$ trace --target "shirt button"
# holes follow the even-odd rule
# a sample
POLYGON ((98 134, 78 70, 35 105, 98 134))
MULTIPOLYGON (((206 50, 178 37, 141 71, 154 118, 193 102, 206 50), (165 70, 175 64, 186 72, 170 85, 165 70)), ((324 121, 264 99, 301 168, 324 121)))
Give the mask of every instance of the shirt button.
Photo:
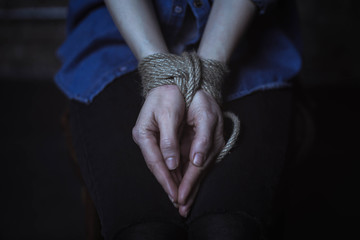
POLYGON ((174 11, 174 12, 179 14, 180 13, 181 13, 183 9, 182 8, 181 6, 175 6, 174 11))
POLYGON ((128 68, 126 66, 122 66, 121 68, 120 66, 120 71, 122 72, 126 70, 128 68))
POLYGON ((195 0, 193 4, 194 4, 194 7, 198 8, 202 7, 203 3, 201 0, 195 0))

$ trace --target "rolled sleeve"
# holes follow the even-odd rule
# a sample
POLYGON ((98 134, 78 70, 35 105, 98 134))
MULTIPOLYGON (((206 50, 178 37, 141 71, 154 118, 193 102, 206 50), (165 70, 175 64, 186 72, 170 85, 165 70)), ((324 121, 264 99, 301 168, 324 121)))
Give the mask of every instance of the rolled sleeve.
POLYGON ((250 0, 257 6, 258 10, 258 13, 261 15, 265 13, 268 7, 277 2, 277 0, 250 0))

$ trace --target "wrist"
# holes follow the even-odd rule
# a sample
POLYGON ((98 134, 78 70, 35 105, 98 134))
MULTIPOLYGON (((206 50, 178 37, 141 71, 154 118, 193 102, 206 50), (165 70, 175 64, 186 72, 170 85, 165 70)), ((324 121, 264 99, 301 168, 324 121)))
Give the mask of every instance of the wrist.
POLYGON ((214 49, 209 50, 209 48, 205 47, 204 47, 200 45, 199 50, 198 48, 197 54, 201 59, 212 60, 217 61, 223 64, 226 64, 229 58, 226 53, 220 50, 216 51, 214 51, 214 49))
POLYGON ((145 47, 139 50, 137 54, 136 55, 138 56, 136 56, 139 61, 151 55, 162 53, 170 53, 165 45, 162 46, 153 46, 145 47))

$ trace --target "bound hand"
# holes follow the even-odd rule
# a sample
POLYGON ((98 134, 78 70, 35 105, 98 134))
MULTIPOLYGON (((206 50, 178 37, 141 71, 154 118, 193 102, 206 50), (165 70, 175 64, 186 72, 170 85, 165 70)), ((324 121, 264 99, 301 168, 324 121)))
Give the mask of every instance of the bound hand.
POLYGON ((184 128, 183 135, 181 142, 181 153, 182 159, 185 163, 183 171, 183 176, 179 188, 178 196, 179 212, 182 216, 186 217, 194 201, 200 186, 201 180, 205 175, 210 166, 215 160, 224 145, 223 130, 223 119, 221 110, 215 99, 204 91, 200 90, 195 95, 188 110, 186 118, 186 127, 184 128))
POLYGON ((223 133, 223 120, 220 108, 214 99, 204 91, 201 90, 196 93, 188 110, 185 121, 185 127, 183 128, 185 109, 185 103, 182 95, 176 86, 170 85, 165 85, 152 89, 149 93, 141 110, 133 132, 134 141, 139 145, 147 165, 172 201, 179 204, 179 212, 182 216, 186 217, 194 201, 200 186, 201 180, 205 175, 209 167, 214 161, 224 144, 223 133), (178 144, 181 135, 181 146, 178 144))
POLYGON ((168 170, 173 170, 178 167, 180 160, 180 150, 179 146, 180 130, 185 114, 185 104, 184 99, 177 86, 173 85, 165 85, 154 88, 150 91, 147 96, 144 104, 140 112, 135 126, 133 129, 133 139, 139 146, 148 167, 161 185, 172 201, 176 203, 178 198, 178 194, 179 174, 173 174, 168 170))

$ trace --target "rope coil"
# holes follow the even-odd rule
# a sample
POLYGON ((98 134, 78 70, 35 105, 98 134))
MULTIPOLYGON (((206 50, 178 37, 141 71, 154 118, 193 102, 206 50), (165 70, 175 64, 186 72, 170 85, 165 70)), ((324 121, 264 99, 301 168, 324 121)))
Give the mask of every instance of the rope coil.
MULTIPOLYGON (((202 89, 214 97, 214 98, 220 106, 222 103, 221 87, 225 76, 228 72, 226 65, 218 61, 205 59, 201 59, 196 53, 192 52, 191 53, 185 52, 180 56, 167 53, 160 53, 151 55, 143 59, 139 64, 138 68, 142 79, 143 95, 145 98, 149 91, 154 88, 165 85, 177 85, 184 98, 186 106, 188 110, 194 96, 198 90, 202 89)), ((234 145, 238 137, 240 130, 240 122, 237 116, 230 112, 223 112, 223 116, 229 118, 233 123, 233 130, 231 135, 217 158, 216 162, 220 162, 229 152, 234 145)))

